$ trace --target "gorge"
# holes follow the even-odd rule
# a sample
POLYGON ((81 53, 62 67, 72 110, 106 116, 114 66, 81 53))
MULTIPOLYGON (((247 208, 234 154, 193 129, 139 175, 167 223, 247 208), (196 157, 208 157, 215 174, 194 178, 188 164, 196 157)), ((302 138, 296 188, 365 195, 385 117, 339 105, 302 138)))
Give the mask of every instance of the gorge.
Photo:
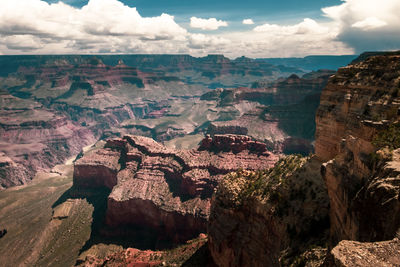
POLYGON ((335 71, 323 70, 306 73, 294 67, 274 66, 263 61, 241 58, 230 60, 221 56, 194 58, 187 56, 60 56, 22 57, 8 65, 9 72, 0 79, 1 89, 0 131, 2 135, 0 150, 0 211, 0 229, 7 228, 7 234, 0 239, 0 260, 10 265, 148 266, 399 266, 400 190, 400 126, 400 52, 364 54, 350 64, 335 71), (20 245, 22 233, 32 245, 31 249, 20 245), (32 221, 31 226, 15 223, 14 218, 21 222, 32 221), (49 233, 37 239, 37 232, 49 233), (6 255, 13 252, 16 256, 11 259, 6 255), (76 154, 66 165, 65 160, 76 154))

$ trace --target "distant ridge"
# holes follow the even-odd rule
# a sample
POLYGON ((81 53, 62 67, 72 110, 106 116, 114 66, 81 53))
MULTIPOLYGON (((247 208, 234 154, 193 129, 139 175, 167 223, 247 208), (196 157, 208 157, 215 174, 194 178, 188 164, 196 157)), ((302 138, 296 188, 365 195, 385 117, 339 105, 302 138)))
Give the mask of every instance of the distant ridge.
POLYGON ((400 55, 400 50, 396 51, 383 51, 365 52, 363 53, 352 61, 351 64, 352 64, 356 63, 361 62, 372 56, 378 56, 378 55, 382 56, 387 55, 387 56, 392 55, 400 55))
POLYGON ((325 69, 336 70, 341 67, 345 66, 352 62, 352 61, 358 57, 358 55, 310 55, 312 56, 307 56, 303 58, 292 57, 286 58, 260 58, 255 61, 262 61, 270 64, 277 65, 283 65, 289 67, 301 68, 306 71, 315 71, 321 69, 325 69))

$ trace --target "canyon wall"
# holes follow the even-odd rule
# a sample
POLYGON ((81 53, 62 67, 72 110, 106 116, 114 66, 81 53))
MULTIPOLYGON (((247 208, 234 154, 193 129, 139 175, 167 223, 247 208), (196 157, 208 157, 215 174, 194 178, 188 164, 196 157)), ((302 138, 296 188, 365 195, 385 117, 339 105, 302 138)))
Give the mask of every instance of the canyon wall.
POLYGON ((228 175, 222 180, 212 201, 211 212, 208 230, 209 236, 209 248, 215 262, 219 266, 281 266, 288 266, 293 263, 293 254, 300 254, 306 251, 311 244, 320 244, 317 240, 326 238, 328 226, 328 211, 329 203, 325 187, 319 171, 321 164, 316 158, 303 158, 299 156, 289 156, 282 159, 271 169, 259 172, 241 171, 228 175))
POLYGON ((177 150, 169 149, 149 138, 131 135, 118 139, 110 139, 102 149, 92 151, 76 161, 74 168, 74 188, 84 191, 85 188, 105 186, 111 190, 108 200, 105 222, 112 229, 112 233, 130 234, 120 229, 130 229, 123 226, 128 225, 153 229, 162 236, 176 242, 181 242, 197 236, 199 233, 206 232, 208 219, 210 212, 210 199, 215 187, 224 175, 232 171, 242 168, 251 170, 266 169, 272 166, 279 158, 275 155, 267 152, 265 144, 257 142, 246 136, 224 135, 217 135, 212 139, 206 136, 198 150, 177 150))
POLYGON ((209 247, 215 262, 220 266, 370 266, 397 266, 399 257, 397 233, 400 227, 400 77, 400 53, 393 53, 363 56, 352 64, 339 70, 329 81, 322 93, 320 104, 316 116, 316 128, 315 157, 292 162, 290 157, 284 162, 278 162, 275 167, 263 172, 256 173, 239 171, 235 174, 228 175, 220 184, 213 199, 209 227, 209 247), (329 220, 330 224, 322 220, 312 223, 301 221, 313 218, 317 213, 329 220), (296 185, 304 185, 300 191, 296 191, 296 185), (291 212, 300 206, 301 213, 291 212), (320 188, 312 193, 309 188, 320 188), (295 228, 289 223, 296 221, 295 228), (304 170, 307 163, 310 168, 304 170))
POLYGON ((396 132, 392 136, 385 134, 397 125, 399 117, 400 99, 399 86, 400 68, 399 55, 382 55, 369 57, 365 60, 340 69, 335 76, 331 79, 321 95, 321 103, 317 113, 316 120, 317 126, 315 147, 317 156, 325 162, 323 171, 329 194, 331 209, 330 213, 332 242, 334 243, 343 239, 366 241, 377 241, 391 239, 400 225, 400 216, 399 212, 400 204, 398 197, 399 193, 398 174, 395 163, 389 163, 392 159, 396 162, 396 153, 388 151, 386 157, 382 151, 376 152, 386 146, 383 142, 388 138, 390 149, 395 149, 399 144, 394 141, 398 138, 396 132), (374 214, 372 217, 366 214, 374 214))

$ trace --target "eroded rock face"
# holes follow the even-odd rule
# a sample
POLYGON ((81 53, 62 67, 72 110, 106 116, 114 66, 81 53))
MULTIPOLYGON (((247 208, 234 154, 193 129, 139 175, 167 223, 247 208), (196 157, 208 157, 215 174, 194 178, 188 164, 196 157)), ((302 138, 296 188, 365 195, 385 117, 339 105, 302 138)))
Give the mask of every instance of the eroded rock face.
POLYGON ((315 148, 317 156, 324 162, 324 177, 328 190, 330 201, 331 234, 333 243, 345 239, 365 241, 377 241, 391 239, 400 225, 399 214, 400 202, 398 197, 399 187, 399 176, 397 170, 389 167, 397 164, 393 163, 385 166, 377 164, 374 159, 375 151, 380 148, 372 144, 378 133, 385 131, 400 119, 399 115, 400 101, 399 85, 400 69, 400 55, 396 54, 375 56, 341 69, 330 80, 322 94, 320 106, 317 112, 316 121, 317 126, 315 148))
POLYGON ((234 153, 239 153, 245 150, 255 153, 263 153, 268 154, 266 144, 261 142, 253 141, 250 137, 246 136, 239 135, 233 135, 230 134, 226 135, 214 135, 212 139, 210 136, 206 136, 202 141, 198 150, 205 150, 217 152, 224 151, 229 152, 227 151, 231 151, 234 153))
POLYGON ((0 93, 0 189, 27 183, 35 176, 36 172, 41 170, 48 171, 56 165, 62 163, 67 159, 77 153, 85 146, 95 141, 95 135, 88 127, 83 127, 79 124, 71 121, 66 117, 46 108, 41 104, 35 101, 26 99, 19 99, 7 93, 0 93))
MULTIPOLYGON (((320 100, 320 94, 327 82, 329 78, 334 72, 330 71, 323 71, 308 74, 301 78, 296 75, 292 75, 285 79, 280 79, 274 83, 266 82, 253 83, 253 88, 219 89, 204 94, 201 99, 218 101, 218 105, 232 111, 240 111, 236 115, 228 119, 223 119, 211 122, 206 132, 211 135, 218 134, 243 134, 248 135, 258 140, 269 144, 269 149, 285 154, 298 153, 306 155, 314 151, 313 144, 315 132, 315 116, 320 100)), ((232 116, 233 112, 229 113, 232 116)))
POLYGON ((253 170, 270 168, 277 161, 278 157, 266 151, 265 146, 246 137, 229 135, 230 136, 217 136, 215 140, 206 138, 203 143, 212 144, 207 148, 203 146, 201 150, 175 150, 169 149, 149 138, 138 136, 126 136, 121 139, 109 140, 104 148, 84 156, 75 163, 74 180, 74 185, 80 188, 95 186, 105 186, 113 190, 108 197, 108 205, 106 217, 106 223, 113 228, 123 225, 135 225, 153 228, 176 241, 186 240, 205 231, 210 211, 210 199, 214 189, 224 174, 241 168, 253 170), (229 145, 236 142, 237 147, 233 146, 233 152, 229 145))
POLYGON ((292 262, 288 260, 284 261, 280 259, 284 250, 289 253, 303 251, 311 243, 322 236, 327 229, 328 201, 324 184, 320 172, 320 163, 316 158, 309 159, 293 156, 279 161, 274 168, 261 174, 245 171, 240 171, 227 177, 220 183, 213 199, 209 224, 209 247, 215 262, 220 266, 289 266, 292 262))
POLYGON ((30 172, 25 168, 21 165, 14 162, 13 160, 2 153, 0 153, 0 189, 4 189, 12 186, 19 185, 23 184, 29 181, 33 174, 34 173, 30 172))
POLYGON ((104 186, 111 189, 117 184, 117 174, 120 169, 119 158, 120 160, 121 154, 119 151, 114 151, 106 147, 104 150, 97 151, 79 159, 75 164, 73 179, 74 179, 74 185, 78 187, 95 187, 104 186))
POLYGON ((333 260, 333 265, 339 267, 362 267, 366 266, 387 267, 391 267, 400 266, 400 259, 399 255, 400 247, 400 242, 398 238, 388 241, 368 243, 367 242, 347 241, 349 240, 341 241, 331 252, 333 260))

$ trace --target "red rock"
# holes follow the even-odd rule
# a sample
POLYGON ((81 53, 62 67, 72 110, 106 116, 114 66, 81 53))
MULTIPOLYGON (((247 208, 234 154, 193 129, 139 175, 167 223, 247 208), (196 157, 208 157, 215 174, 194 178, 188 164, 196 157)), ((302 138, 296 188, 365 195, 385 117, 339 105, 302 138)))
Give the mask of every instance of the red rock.
POLYGON ((107 187, 111 190, 117 183, 117 174, 120 169, 119 161, 121 154, 119 151, 114 151, 107 149, 98 150, 91 153, 87 156, 81 158, 75 162, 74 167, 74 173, 73 177, 74 181, 74 186, 81 187, 94 187, 103 186, 107 187))
POLYGON ((210 199, 215 187, 224 174, 241 168, 253 170, 269 168, 278 160, 277 156, 266 152, 265 147, 262 143, 256 142, 245 136, 220 135, 211 140, 211 151, 201 150, 175 150, 169 149, 149 138, 138 136, 126 136, 122 139, 108 141, 105 148, 84 156, 75 163, 74 185, 78 187, 97 186, 106 186, 113 189, 108 198, 108 205, 106 215, 106 222, 109 226, 116 227, 123 225, 137 225, 149 227, 156 229, 177 242, 189 239, 205 231, 210 210, 210 199), (231 145, 234 151, 223 152, 218 150, 227 149, 231 145), (121 162, 121 171, 118 163, 121 162))
POLYGON ((214 135, 212 139, 210 136, 206 136, 202 141, 198 149, 199 151, 206 150, 216 152, 224 151, 225 152, 231 151, 234 153, 239 153, 245 150, 247 150, 253 153, 264 153, 267 151, 266 144, 257 141, 253 141, 250 137, 242 135, 234 135, 229 134, 225 135, 214 135))

